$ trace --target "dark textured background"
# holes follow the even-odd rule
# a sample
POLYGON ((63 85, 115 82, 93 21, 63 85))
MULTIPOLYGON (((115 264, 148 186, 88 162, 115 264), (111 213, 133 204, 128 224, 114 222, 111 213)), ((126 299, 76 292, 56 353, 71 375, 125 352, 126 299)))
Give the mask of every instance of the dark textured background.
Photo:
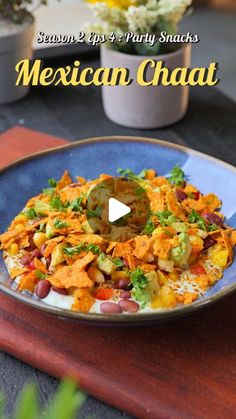
MULTIPOLYGON (((164 139, 196 149, 224 160, 234 165, 236 164, 236 104, 213 88, 192 88, 190 98, 190 104, 188 112, 185 118, 177 124, 165 129, 150 131, 143 131, 123 128, 116 125, 106 119, 102 107, 100 90, 95 87, 83 87, 73 88, 34 88, 26 99, 20 102, 0 108, 0 133, 13 126, 21 124, 33 129, 41 131, 73 141, 81 138, 104 135, 138 135, 164 139)), ((57 387, 58 381, 38 371, 6 354, 2 354, 0 361, 0 387, 6 394, 7 409, 8 413, 12 412, 16 398, 24 383, 31 380, 38 384, 41 404, 45 405, 57 387)), ((112 419, 129 416, 89 396, 80 414, 80 418, 91 417, 102 419, 112 419)), ((99 64, 96 58, 91 56, 85 56, 80 58, 87 65, 95 66, 99 64)), ((52 62, 48 64, 62 65, 70 63, 71 57, 62 61, 52 62)))

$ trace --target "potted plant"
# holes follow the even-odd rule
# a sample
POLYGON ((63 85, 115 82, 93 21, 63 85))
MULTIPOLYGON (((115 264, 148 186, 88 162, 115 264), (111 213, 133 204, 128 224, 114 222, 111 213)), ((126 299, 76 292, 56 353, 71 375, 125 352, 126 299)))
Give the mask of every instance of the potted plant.
MULTIPOLYGON (((34 16, 26 9, 31 3, 32 5, 33 0, 1 0, 0 3, 0 105, 15 101, 23 97, 28 93, 29 87, 25 86, 15 86, 16 77, 15 66, 22 59, 32 59, 32 45, 34 30, 34 16)), ((48 0, 40 0, 38 4, 46 4, 48 0)))
POLYGON ((86 33, 93 32, 101 35, 105 34, 108 41, 101 46, 101 67, 120 67, 129 68, 131 77, 135 80, 128 86, 102 86, 102 94, 105 113, 112 121, 124 126, 145 129, 151 129, 170 125, 183 117, 187 109, 189 91, 188 86, 150 86, 144 87, 139 85, 136 80, 137 71, 141 63, 148 58, 164 61, 167 68, 173 69, 177 67, 189 67, 191 58, 191 44, 179 44, 172 42, 160 42, 163 32, 173 40, 178 33, 178 24, 181 19, 191 4, 191 0, 104 0, 100 1, 94 0, 87 0, 96 18, 96 23, 86 26, 86 33), (145 39, 140 43, 135 42, 131 39, 127 42, 126 34, 130 32, 137 36, 147 34, 156 36, 157 41, 152 45, 145 39))

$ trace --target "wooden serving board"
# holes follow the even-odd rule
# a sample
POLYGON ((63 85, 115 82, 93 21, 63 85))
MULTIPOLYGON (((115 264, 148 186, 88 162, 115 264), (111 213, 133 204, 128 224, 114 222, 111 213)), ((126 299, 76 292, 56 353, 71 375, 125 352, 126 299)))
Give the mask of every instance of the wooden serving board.
MULTIPOLYGON (((73 376, 84 390, 96 397, 105 401, 140 418, 170 419, 175 418, 235 418, 236 404, 236 294, 202 311, 186 318, 153 326, 138 328, 106 328, 84 325, 54 318, 19 303, 1 293, 0 298, 0 349, 5 351, 41 370, 59 378, 68 375, 73 376)), ((61 140, 21 128, 15 128, 0 136, 1 155, 0 161, 5 163, 23 154, 63 143, 61 140)))

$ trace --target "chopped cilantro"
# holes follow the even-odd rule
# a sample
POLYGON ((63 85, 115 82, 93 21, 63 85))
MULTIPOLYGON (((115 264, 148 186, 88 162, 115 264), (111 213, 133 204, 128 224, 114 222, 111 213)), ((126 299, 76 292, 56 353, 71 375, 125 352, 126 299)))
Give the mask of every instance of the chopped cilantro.
POLYGON ((85 248, 86 253, 87 252, 91 251, 95 254, 98 254, 98 256, 101 252, 101 248, 100 250, 99 246, 95 245, 91 243, 92 244, 88 244, 85 248))
POLYGON ((28 209, 24 212, 24 213, 30 221, 31 220, 32 220, 36 218, 37 216, 36 212, 35 212, 34 208, 30 208, 28 209))
POLYGON ((204 219, 193 209, 191 213, 190 213, 188 217, 188 221, 191 223, 193 223, 197 224, 199 228, 206 231, 206 227, 204 219))
POLYGON ((157 216, 162 227, 168 226, 175 222, 179 221, 177 217, 173 215, 171 211, 165 210, 167 211, 163 211, 153 212, 153 215, 157 216))
POLYGON ((139 266, 135 271, 131 272, 130 276, 131 282, 133 286, 132 293, 133 296, 136 300, 141 302, 143 308, 144 307, 150 299, 150 292, 147 288, 148 282, 148 280, 143 271, 139 266))
POLYGON ((65 206, 62 202, 59 195, 53 195, 50 200, 49 206, 50 204, 50 206, 53 210, 64 211, 66 210, 68 205, 66 204, 65 206))
POLYGON ((136 180, 134 179, 139 180, 145 179, 146 174, 147 170, 148 169, 143 169, 139 174, 135 174, 132 170, 128 169, 124 169, 118 168, 117 172, 123 176, 129 178, 127 179, 136 180))
POLYGON ((184 171, 177 165, 170 171, 170 175, 168 178, 169 182, 174 185, 177 186, 183 186, 184 183, 186 178, 185 175, 184 171))
POLYGON ((56 187, 58 183, 54 178, 50 178, 49 180, 48 178, 48 184, 51 188, 55 188, 56 187))
POLYGON ((42 191, 43 194, 46 195, 50 196, 53 195, 54 191, 54 188, 44 188, 42 191))
POLYGON ((78 212, 82 212, 83 210, 82 204, 83 198, 83 196, 79 198, 77 198, 70 203, 68 207, 73 211, 78 212))
POLYGON ((87 252, 91 251, 93 253, 97 255, 101 254, 101 249, 97 246, 93 244, 89 244, 81 243, 79 245, 72 247, 67 247, 63 249, 64 252, 67 256, 72 257, 78 254, 83 251, 87 252))
POLYGON ((145 192, 143 188, 142 187, 138 187, 137 189, 136 187, 135 194, 137 197, 141 197, 145 192))
POLYGON ((210 231, 215 231, 219 229, 219 225, 218 227, 217 225, 213 223, 214 224, 207 225, 207 231, 212 232, 210 231))
POLYGON ((47 276, 47 275, 43 273, 39 270, 36 270, 35 273, 36 277, 40 280, 44 280, 47 276))
POLYGON ((154 223, 150 218, 147 222, 145 227, 143 231, 144 234, 151 235, 152 233, 155 229, 156 228, 154 223))
POLYGON ((48 179, 48 183, 49 187, 48 188, 44 188, 42 192, 43 192, 43 194, 51 196, 53 194, 58 183, 55 179, 51 178, 52 179, 48 179))
POLYGON ((57 229, 61 229, 66 228, 70 225, 68 223, 62 220, 58 219, 57 218, 54 222, 54 227, 57 229))
POLYGON ((73 256, 78 254, 82 251, 84 251, 84 243, 82 243, 78 245, 73 247, 65 247, 63 250, 66 255, 70 257, 74 257, 73 256))
POLYGON ((122 268, 124 265, 121 259, 117 257, 115 258, 113 258, 112 261, 116 266, 118 268, 122 268))
POLYGON ((98 218, 100 217, 102 213, 102 208, 100 207, 98 207, 94 210, 89 210, 88 208, 87 212, 87 216, 90 218, 98 218))

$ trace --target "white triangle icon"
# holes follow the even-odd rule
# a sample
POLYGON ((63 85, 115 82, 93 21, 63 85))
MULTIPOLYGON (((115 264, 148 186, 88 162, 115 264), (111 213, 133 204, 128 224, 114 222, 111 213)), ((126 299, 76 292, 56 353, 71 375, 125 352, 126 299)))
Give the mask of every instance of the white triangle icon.
POLYGON ((114 222, 126 215, 130 213, 131 211, 130 207, 129 207, 121 202, 114 198, 110 198, 109 201, 108 214, 109 222, 114 222))

